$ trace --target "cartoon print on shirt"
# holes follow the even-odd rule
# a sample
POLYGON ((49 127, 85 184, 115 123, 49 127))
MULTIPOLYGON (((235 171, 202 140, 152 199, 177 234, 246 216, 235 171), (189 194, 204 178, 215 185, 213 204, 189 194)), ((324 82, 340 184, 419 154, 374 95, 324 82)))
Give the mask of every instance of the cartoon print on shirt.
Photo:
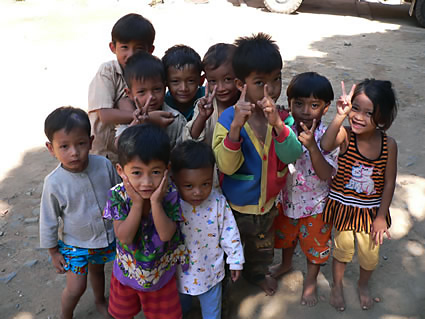
POLYGON ((345 186, 346 188, 354 190, 358 193, 365 193, 368 195, 375 194, 376 192, 374 186, 374 182, 371 176, 372 176, 374 167, 372 166, 366 166, 360 163, 356 163, 359 165, 352 167, 352 175, 349 181, 345 186))

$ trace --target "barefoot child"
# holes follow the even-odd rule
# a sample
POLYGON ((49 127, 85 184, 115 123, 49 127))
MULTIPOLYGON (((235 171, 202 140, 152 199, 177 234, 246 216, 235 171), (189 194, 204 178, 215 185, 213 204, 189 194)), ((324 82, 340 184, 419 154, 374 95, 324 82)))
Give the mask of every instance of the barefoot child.
POLYGON ((281 79, 282 59, 278 48, 268 35, 261 33, 249 37, 239 38, 236 42, 237 47, 232 63, 236 78, 236 84, 241 93, 240 97, 235 106, 225 109, 218 120, 214 133, 213 146, 218 168, 222 174, 222 189, 233 211, 244 245, 245 261, 243 275, 247 280, 259 286, 269 295, 273 295, 278 286, 276 280, 270 276, 268 268, 273 260, 274 238, 273 223, 276 212, 274 202, 286 179, 287 165, 297 159, 302 151, 301 145, 293 131, 287 125, 294 120, 286 111, 278 111, 275 102, 281 94, 281 79))
POLYGON ((71 319, 76 305, 86 289, 88 274, 92 285, 97 310, 106 318, 110 318, 107 311, 107 302, 104 295, 105 291, 105 282, 104 267, 105 263, 113 260, 115 256, 115 243, 112 223, 105 221, 101 218, 109 188, 118 182, 119 178, 109 160, 104 157, 89 154, 93 138, 90 134, 91 129, 88 116, 83 110, 71 107, 61 107, 52 112, 45 120, 45 132, 49 141, 46 145, 50 153, 57 158, 60 163, 58 167, 45 178, 40 209, 40 247, 48 249, 57 273, 66 273, 66 286, 62 294, 61 318, 71 319), (63 231, 58 241, 59 217, 63 223, 63 231))
POLYGON ((345 303, 343 293, 343 280, 346 263, 350 262, 355 251, 355 242, 357 242, 360 277, 358 283, 358 288, 361 306, 363 310, 370 309, 373 304, 368 285, 371 276, 378 263, 379 257, 379 246, 383 244, 384 233, 390 238, 389 228, 391 224, 389 208, 394 193, 397 168, 397 145, 394 139, 386 135, 385 131, 390 127, 396 116, 397 110, 396 101, 391 82, 371 79, 367 79, 353 87, 350 93, 346 95, 343 82, 342 87, 343 96, 337 101, 337 113, 322 139, 321 144, 323 149, 330 151, 339 146, 340 150, 337 173, 332 183, 329 197, 324 210, 324 222, 333 223, 335 228, 333 260, 333 281, 330 302, 337 310, 341 311, 345 310, 345 303), (350 126, 346 127, 342 126, 343 121, 347 117, 350 126))
POLYGON ((328 79, 314 72, 307 72, 295 76, 291 81, 287 89, 288 104, 295 123, 292 128, 303 145, 303 152, 300 158, 295 162, 295 172, 289 175, 285 186, 280 193, 278 206, 279 214, 275 221, 275 248, 282 248, 282 263, 271 268, 271 272, 274 277, 278 277, 292 269, 292 257, 298 241, 307 259, 307 271, 301 301, 303 305, 314 306, 317 302, 316 287, 320 265, 326 262, 329 257, 331 240, 331 225, 322 221, 322 213, 327 198, 332 177, 336 173, 337 165, 338 148, 330 152, 323 151, 320 147, 320 141, 327 127, 321 122, 322 116, 326 114, 334 97, 333 89, 328 79))
POLYGON ((225 261, 230 265, 230 271, 233 282, 239 278, 244 263, 243 248, 241 243, 238 229, 232 212, 223 194, 217 189, 213 187, 213 176, 215 164, 215 159, 211 147, 205 143, 188 140, 176 146, 171 155, 171 167, 173 176, 182 199, 180 202, 183 214, 182 232, 185 237, 185 242, 190 254, 190 265, 187 271, 179 270, 177 274, 180 297, 183 313, 189 312, 191 306, 192 296, 198 297, 201 305, 203 319, 221 319, 222 284, 225 274, 225 261), (227 256, 225 260, 225 252, 227 256))
POLYGON ((117 254, 114 264, 111 280, 109 304, 109 313, 116 319, 132 318, 142 310, 146 319, 180 319, 182 315, 176 283, 175 274, 177 264, 181 263, 186 266, 188 260, 182 236, 177 223, 182 220, 177 192, 173 185, 167 182, 170 151, 170 141, 166 133, 156 125, 148 124, 128 127, 121 135, 118 141, 118 159, 117 170, 124 182, 111 189, 104 213, 104 218, 113 221, 117 242, 117 254))

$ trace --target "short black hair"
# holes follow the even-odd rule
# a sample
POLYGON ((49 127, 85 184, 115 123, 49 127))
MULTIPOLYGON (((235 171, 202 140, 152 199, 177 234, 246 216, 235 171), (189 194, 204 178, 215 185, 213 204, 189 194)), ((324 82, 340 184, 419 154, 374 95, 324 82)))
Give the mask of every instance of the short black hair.
POLYGON ((145 45, 149 48, 153 47, 155 36, 155 30, 151 22, 141 15, 134 13, 130 13, 120 18, 115 24, 112 29, 111 35, 114 45, 117 41, 123 43, 127 43, 131 41, 139 41, 145 45))
POLYGON ((331 84, 327 78, 315 72, 305 72, 297 75, 293 77, 288 86, 286 93, 289 101, 293 98, 308 98, 312 96, 317 99, 321 100, 328 104, 334 99, 334 93, 331 84))
POLYGON ((224 64, 229 62, 231 63, 233 59, 234 53, 236 49, 236 46, 232 44, 222 43, 217 43, 209 48, 207 52, 206 52, 202 61, 203 68, 204 70, 207 68, 214 70, 224 64))
POLYGON ((182 69, 186 66, 193 65, 200 75, 203 70, 201 59, 199 55, 195 50, 188 46, 184 45, 175 45, 167 50, 162 58, 162 59, 166 73, 171 66, 177 69, 182 69))
POLYGON ((91 125, 87 113, 83 110, 79 108, 75 108, 71 106, 64 106, 56 109, 48 115, 45 121, 44 126, 44 130, 45 134, 50 142, 52 142, 54 133, 60 130, 64 129, 67 134, 72 130, 76 128, 80 128, 84 129, 90 138, 91 132, 91 125))
POLYGON ((235 41, 235 45, 237 46, 232 63, 235 76, 240 80, 244 82, 246 78, 253 72, 264 73, 270 73, 278 69, 282 69, 283 64, 281 55, 278 47, 272 39, 271 41, 271 36, 261 32, 248 37, 240 37, 235 41))
POLYGON ((144 51, 140 51, 131 56, 127 61, 124 70, 124 76, 127 84, 130 89, 131 87, 131 82, 134 80, 142 80, 158 78, 165 84, 166 80, 165 72, 164 67, 160 59, 144 51))
POLYGON ((143 163, 147 164, 154 160, 158 160, 163 162, 168 166, 170 155, 170 139, 163 129, 156 125, 148 123, 127 127, 119 137, 117 147, 118 159, 118 163, 123 167, 137 156, 143 163))
POLYGON ((183 169, 194 169, 207 168, 209 167, 213 168, 215 164, 215 158, 211 147, 207 144, 203 142, 199 142, 192 140, 187 140, 177 145, 172 151, 171 154, 171 169, 174 174, 177 173, 183 169))
POLYGON ((370 79, 366 79, 357 85, 352 98, 352 102, 358 94, 363 93, 370 99, 374 107, 372 115, 372 120, 378 128, 384 131, 389 129, 397 114, 397 105, 396 96, 390 81, 370 79))

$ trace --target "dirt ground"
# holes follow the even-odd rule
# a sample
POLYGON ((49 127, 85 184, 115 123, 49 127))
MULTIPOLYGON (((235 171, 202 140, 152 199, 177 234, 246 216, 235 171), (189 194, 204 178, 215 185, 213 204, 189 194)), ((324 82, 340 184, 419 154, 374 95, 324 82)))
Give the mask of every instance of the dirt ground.
MULTIPOLYGON (((408 7, 392 7, 379 5, 357 4, 352 0, 306 0, 297 14, 288 16, 266 12, 259 1, 248 1, 246 5, 239 7, 225 0, 212 0, 207 4, 186 3, 182 0, 169 0, 152 8, 147 1, 113 0, 30 0, 24 1, 0 0, 0 36, 2 43, 0 66, 3 75, 0 79, 2 91, 0 126, 2 156, 0 162, 0 319, 60 318, 60 296, 66 277, 55 273, 45 250, 39 248, 38 229, 39 203, 44 178, 57 164, 44 147, 43 122, 48 113, 58 106, 71 105, 87 109, 87 86, 101 63, 114 57, 109 51, 110 31, 118 17, 130 12, 138 12, 149 18, 156 28, 155 54, 161 57, 168 47, 181 43, 192 46, 202 56, 210 45, 219 42, 232 42, 236 37, 262 31, 271 34, 280 47, 284 59, 282 104, 285 90, 290 78, 298 72, 317 71, 329 78, 337 95, 341 94, 339 83, 342 79, 350 86, 366 77, 391 80, 398 94, 399 114, 389 132, 397 141, 399 150, 397 186, 391 209, 393 218, 392 239, 382 246, 380 264, 371 281, 372 294, 382 300, 369 311, 361 311, 355 285, 359 274, 357 262, 348 265, 345 279, 347 310, 339 314, 328 304, 331 278, 330 262, 324 266, 319 277, 319 304, 312 309, 299 305, 305 262, 299 250, 294 259, 294 271, 280 279, 278 292, 272 297, 267 297, 257 288, 251 286, 242 280, 232 285, 226 298, 226 318, 262 318, 377 318, 386 319, 425 318, 425 130, 425 33, 407 13, 408 7)), ((75 311, 75 318, 99 319, 89 288, 75 311)), ((325 120, 331 120, 335 108, 334 103, 325 120)), ((199 311, 195 309, 190 318, 200 318, 199 311)))

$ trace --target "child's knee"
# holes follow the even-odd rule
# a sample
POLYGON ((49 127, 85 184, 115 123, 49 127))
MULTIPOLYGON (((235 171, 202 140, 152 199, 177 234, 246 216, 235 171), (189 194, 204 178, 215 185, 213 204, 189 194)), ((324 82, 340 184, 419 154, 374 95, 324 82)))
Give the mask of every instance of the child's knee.
POLYGON ((67 280, 66 287, 67 295, 74 298, 77 297, 81 297, 85 291, 87 286, 87 276, 85 275, 78 275, 69 271, 67 273, 67 280))

